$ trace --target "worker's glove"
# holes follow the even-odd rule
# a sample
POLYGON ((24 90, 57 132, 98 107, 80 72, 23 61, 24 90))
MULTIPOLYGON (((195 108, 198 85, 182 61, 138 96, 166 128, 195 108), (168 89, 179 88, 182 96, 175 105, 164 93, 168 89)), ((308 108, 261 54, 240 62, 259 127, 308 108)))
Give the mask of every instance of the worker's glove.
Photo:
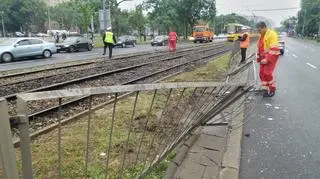
POLYGON ((267 59, 262 59, 260 63, 263 64, 267 64, 268 63, 267 59))

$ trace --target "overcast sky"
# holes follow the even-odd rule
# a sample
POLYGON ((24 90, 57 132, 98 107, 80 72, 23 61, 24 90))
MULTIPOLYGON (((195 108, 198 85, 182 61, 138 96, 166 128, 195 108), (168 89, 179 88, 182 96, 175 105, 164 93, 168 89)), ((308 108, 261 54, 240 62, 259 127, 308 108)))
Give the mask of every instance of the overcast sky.
MULTIPOLYGON (((216 6, 218 14, 226 14, 234 12, 239 14, 248 15, 252 15, 252 10, 257 9, 268 9, 285 8, 289 8, 300 7, 300 0, 216 0, 217 5, 216 6)), ((274 11, 263 11, 265 12, 257 11, 253 13, 257 16, 263 16, 271 19, 279 26, 281 21, 285 19, 290 16, 295 16, 297 13, 299 9, 290 9, 292 10, 274 11)), ((120 6, 121 8, 128 9, 132 9, 138 4, 144 1, 142 0, 133 0, 130 2, 123 2, 120 6)))

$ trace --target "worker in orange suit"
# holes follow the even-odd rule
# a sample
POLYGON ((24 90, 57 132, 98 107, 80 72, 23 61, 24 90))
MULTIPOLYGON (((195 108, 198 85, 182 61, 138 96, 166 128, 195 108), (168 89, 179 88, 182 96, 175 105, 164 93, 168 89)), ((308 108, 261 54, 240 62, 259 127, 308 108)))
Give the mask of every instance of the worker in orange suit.
POLYGON ((176 45, 177 41, 178 37, 177 39, 177 34, 176 32, 171 30, 169 34, 169 51, 174 52, 172 51, 176 51, 176 45))
POLYGON ((250 44, 250 37, 248 31, 249 30, 245 27, 244 26, 241 30, 242 34, 238 37, 239 42, 240 40, 241 55, 241 59, 240 64, 241 64, 245 63, 246 57, 247 48, 249 48, 250 44))
POLYGON ((265 97, 271 97, 275 95, 276 87, 276 85, 274 79, 274 71, 276 67, 278 59, 280 54, 280 50, 278 46, 278 37, 277 33, 273 30, 268 28, 265 22, 259 22, 257 25, 258 32, 261 34, 260 38, 258 42, 258 56, 257 61, 260 65, 260 76, 263 93, 264 98, 265 97))

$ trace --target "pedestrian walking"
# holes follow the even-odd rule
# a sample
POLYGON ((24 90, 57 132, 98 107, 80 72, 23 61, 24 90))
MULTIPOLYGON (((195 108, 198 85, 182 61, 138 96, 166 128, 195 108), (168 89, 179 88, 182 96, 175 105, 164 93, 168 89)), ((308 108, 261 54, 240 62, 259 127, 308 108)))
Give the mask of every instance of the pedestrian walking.
POLYGON ((258 56, 257 61, 260 65, 260 78, 264 97, 271 97, 275 95, 276 87, 274 76, 274 72, 280 54, 280 50, 278 46, 278 37, 277 33, 273 30, 267 27, 265 22, 259 22, 257 25, 258 32, 259 32, 261 36, 258 42, 258 56))
POLYGON ((107 54, 106 53, 106 49, 108 46, 109 50, 109 59, 113 58, 112 57, 112 49, 114 48, 114 44, 116 44, 116 40, 115 36, 112 32, 111 30, 113 29, 110 27, 109 27, 103 36, 104 47, 104 51, 103 55, 107 54))
POLYGON ((55 37, 56 43, 59 43, 59 33, 57 31, 55 37))
POLYGON ((177 36, 177 33, 176 32, 171 30, 169 34, 169 51, 171 52, 176 51, 177 36))
POLYGON ((62 38, 64 41, 67 37, 65 33, 62 34, 62 38))
POLYGON ((247 48, 249 48, 250 44, 250 37, 248 31, 248 29, 244 27, 241 30, 242 34, 238 37, 239 42, 240 40, 241 55, 241 59, 240 64, 244 64, 246 60, 246 56, 247 48))

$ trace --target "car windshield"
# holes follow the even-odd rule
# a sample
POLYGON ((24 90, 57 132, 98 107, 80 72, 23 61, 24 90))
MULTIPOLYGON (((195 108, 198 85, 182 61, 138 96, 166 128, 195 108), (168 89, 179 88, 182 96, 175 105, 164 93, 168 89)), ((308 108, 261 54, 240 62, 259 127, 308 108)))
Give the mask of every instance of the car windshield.
POLYGON ((120 40, 124 40, 129 38, 126 36, 121 36, 117 39, 120 40))
POLYGON ((8 46, 13 44, 16 40, 14 39, 7 39, 9 40, 5 40, 1 42, 0 41, 0 46, 8 46))
POLYGON ((79 38, 75 37, 70 37, 65 40, 63 41, 66 42, 74 42, 79 38))
POLYGON ((157 40, 163 40, 165 38, 162 36, 156 36, 155 39, 155 40, 159 41, 157 40))
POLYGON ((203 27, 194 27, 193 31, 194 29, 194 32, 204 32, 205 30, 205 28, 203 27))

